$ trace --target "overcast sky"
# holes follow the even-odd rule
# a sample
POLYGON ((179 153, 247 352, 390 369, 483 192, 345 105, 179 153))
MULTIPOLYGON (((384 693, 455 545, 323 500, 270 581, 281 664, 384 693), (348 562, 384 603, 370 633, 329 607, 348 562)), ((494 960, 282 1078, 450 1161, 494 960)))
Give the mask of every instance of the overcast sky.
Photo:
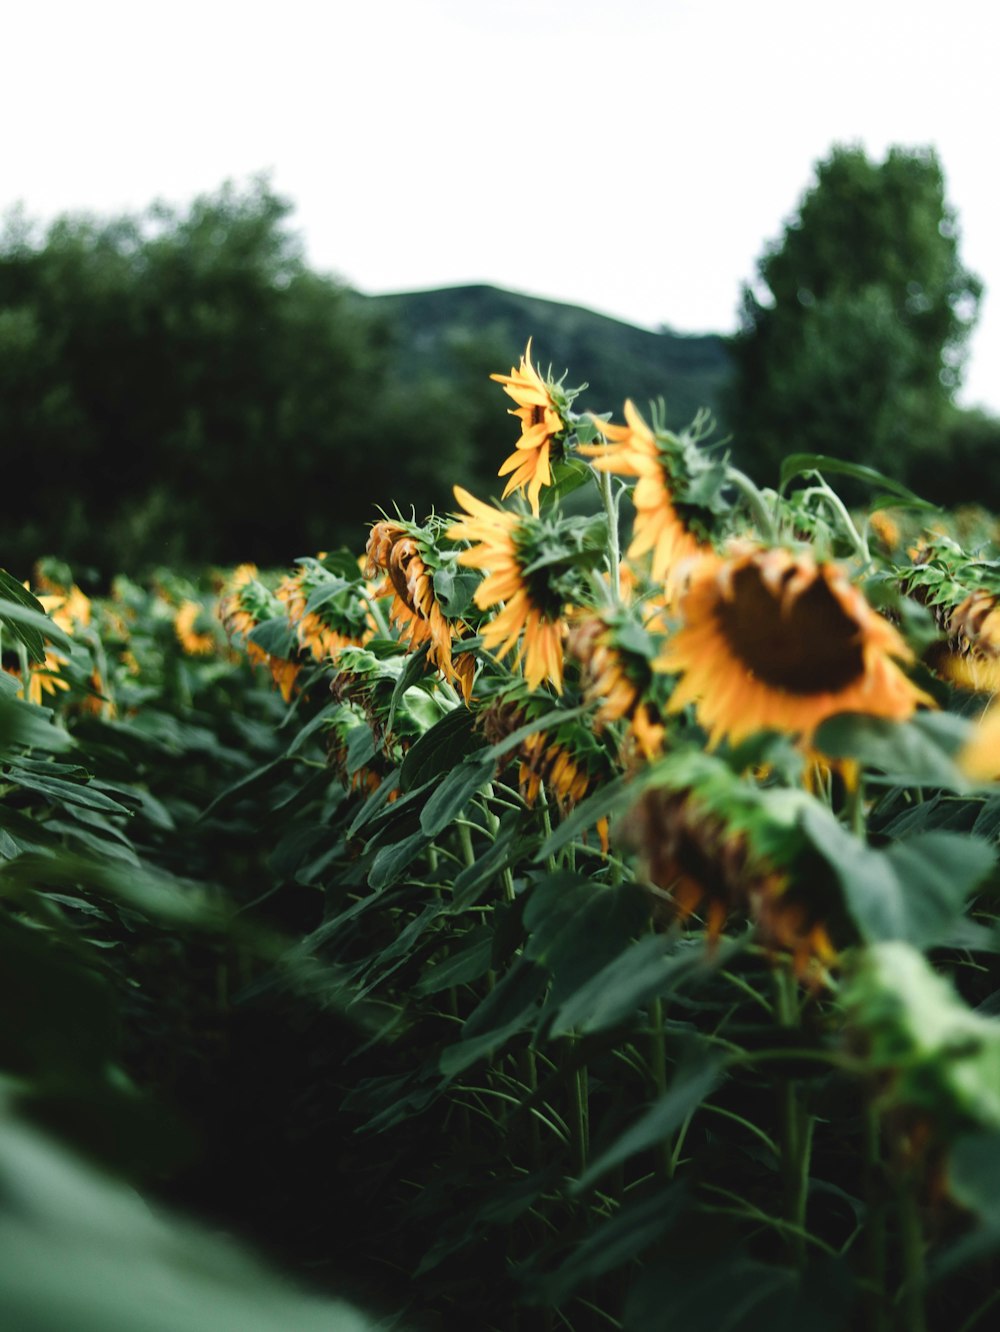
POLYGON ((0 209, 22 200, 29 214, 45 218, 64 210, 141 210, 156 196, 178 203, 264 170, 293 202, 310 261, 369 293, 482 281, 590 307, 650 327, 726 332, 734 329, 741 286, 810 181, 813 163, 835 142, 858 141, 880 158, 889 144, 936 146, 960 222, 963 261, 987 283, 963 398, 1000 411, 1000 196, 996 165, 999 6, 985 0, 576 0, 197 0, 152 5, 130 0, 0 0, 0 209))

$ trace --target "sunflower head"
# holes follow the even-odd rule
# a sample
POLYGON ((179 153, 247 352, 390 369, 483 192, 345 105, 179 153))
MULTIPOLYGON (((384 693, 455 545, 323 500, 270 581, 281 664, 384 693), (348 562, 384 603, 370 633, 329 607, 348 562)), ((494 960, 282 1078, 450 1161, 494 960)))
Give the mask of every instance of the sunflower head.
POLYGON ((467 628, 461 621, 446 615, 436 588, 436 577, 446 562, 436 547, 441 528, 438 522, 426 527, 384 520, 373 525, 366 549, 365 575, 371 579, 383 571, 386 579, 375 595, 392 595, 389 618, 413 651, 427 644, 428 660, 451 682, 459 686, 467 703, 470 697, 476 660, 470 653, 461 653, 453 659, 453 644, 466 636, 467 628))
POLYGON ((216 647, 215 637, 206 621, 205 610, 200 602, 188 599, 183 601, 174 618, 174 628, 177 639, 185 653, 192 656, 204 656, 213 654, 216 647))
POLYGON ((567 390, 561 381, 552 381, 551 373, 544 379, 531 361, 531 339, 517 367, 512 367, 510 375, 494 374, 490 377, 504 386, 504 390, 516 405, 509 413, 521 420, 521 435, 515 450, 501 465, 498 475, 508 477, 502 498, 518 492, 526 493, 533 515, 539 515, 541 489, 553 483, 552 464, 562 459, 573 428, 570 407, 579 390, 567 390))
POLYGON ((276 589, 276 597, 285 605, 287 617, 295 632, 299 646, 317 661, 331 661, 344 647, 363 644, 371 635, 368 606, 362 595, 362 580, 352 562, 340 561, 349 577, 329 569, 323 562, 326 556, 319 557, 301 560, 297 571, 283 580, 276 589))
POLYGON ((772 729, 810 737, 822 720, 839 712, 852 711, 902 721, 930 699, 908 680, 898 664, 912 656, 897 630, 875 611, 837 565, 816 562, 811 555, 743 546, 727 557, 705 556, 695 569, 680 604, 681 626, 654 665, 681 676, 670 701, 672 711, 694 702, 699 721, 708 729, 713 746, 726 736, 736 743, 757 731, 772 729))
POLYGON ((752 923, 763 946, 773 955, 789 956, 797 976, 818 982, 836 955, 830 936, 841 937, 848 930, 835 881, 810 859, 808 872, 803 872, 803 858, 811 852, 799 829, 797 813, 803 794, 762 790, 716 758, 694 751, 669 754, 659 767, 656 786, 647 786, 626 820, 625 834, 638 850, 643 873, 654 891, 654 918, 684 920, 697 911, 703 916, 710 938, 717 937, 731 918, 752 923))
POLYGON ((677 435, 664 427, 662 403, 656 409, 651 427, 630 400, 625 403, 626 425, 620 426, 595 419, 594 424, 607 443, 581 445, 579 451, 590 458, 595 469, 637 479, 631 496, 636 510, 629 559, 638 560, 647 555, 651 556, 653 579, 664 583, 668 601, 674 600, 685 565, 705 549, 718 525, 718 518, 730 508, 724 494, 725 467, 700 446, 711 430, 710 417, 701 413, 687 430, 677 435))
POLYGON ((547 680, 561 693, 563 682, 563 644, 566 628, 563 616, 566 605, 585 594, 585 573, 605 560, 606 526, 576 519, 524 517, 488 506, 457 486, 455 496, 466 511, 448 530, 450 538, 474 543, 458 555, 459 564, 488 572, 474 594, 474 602, 482 611, 502 603, 502 609, 481 628, 483 645, 503 656, 517 648, 517 665, 522 664, 530 688, 537 689, 547 680))
POLYGON ((599 727, 621 720, 632 721, 640 709, 640 702, 653 683, 652 662, 656 654, 655 640, 630 609, 620 608, 585 614, 574 621, 569 636, 569 650, 580 662, 585 701, 598 704, 594 723, 599 727))

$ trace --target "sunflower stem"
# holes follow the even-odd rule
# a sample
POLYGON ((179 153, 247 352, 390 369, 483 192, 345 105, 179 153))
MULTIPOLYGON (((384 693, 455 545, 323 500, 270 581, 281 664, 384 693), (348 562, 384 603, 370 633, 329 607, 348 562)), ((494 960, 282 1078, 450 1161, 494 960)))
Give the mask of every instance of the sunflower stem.
POLYGON ((882 1176, 880 1127, 878 1116, 873 1106, 867 1105, 865 1113, 865 1147, 864 1188, 867 1210, 865 1233, 865 1255, 869 1288, 866 1296, 869 1332, 887 1332, 887 1321, 884 1297, 886 1273, 886 1239, 885 1216, 881 1182, 882 1176))
POLYGON ((846 535, 855 552, 865 565, 871 564, 871 555, 867 542, 855 524, 843 502, 822 476, 816 474, 817 484, 810 487, 806 494, 816 494, 823 498, 839 519, 846 535))
POLYGON ((608 556, 610 579, 615 601, 620 599, 620 550, 618 501, 613 492, 611 474, 602 469, 597 473, 598 484, 608 522, 609 544, 608 556))
MULTIPOLYGON (((650 1067, 657 1100, 662 1099, 667 1089, 665 1050, 664 1014, 662 999, 656 996, 649 1005, 650 1029, 650 1067)), ((658 1144, 656 1152, 657 1167, 667 1178, 672 1174, 670 1144, 666 1138, 658 1144)))
POLYGON ((771 543, 776 541, 777 535, 773 517, 761 491, 751 479, 740 470, 731 466, 726 467, 726 480, 735 486, 744 498, 763 541, 771 543))
POLYGON ((573 1070, 572 1083, 572 1120, 574 1159, 574 1168, 578 1177, 584 1173, 589 1157, 589 1113, 588 1109, 589 1091, 589 1078, 586 1064, 581 1064, 573 1070))
MULTIPOLYGON (((790 1255, 797 1267, 801 1268, 805 1260, 805 1241, 809 1170, 812 1140, 813 1120, 801 1103, 798 1084, 790 1077, 781 1090, 781 1159, 790 1255)), ((797 1029, 800 1024, 800 1013, 794 977, 787 969, 782 968, 775 975, 778 1020, 783 1029, 797 1029)))
POLYGON ((914 1169, 910 1168, 901 1176, 898 1199, 900 1234, 904 1280, 900 1293, 907 1332, 926 1332, 924 1245, 917 1193, 917 1183, 914 1169))

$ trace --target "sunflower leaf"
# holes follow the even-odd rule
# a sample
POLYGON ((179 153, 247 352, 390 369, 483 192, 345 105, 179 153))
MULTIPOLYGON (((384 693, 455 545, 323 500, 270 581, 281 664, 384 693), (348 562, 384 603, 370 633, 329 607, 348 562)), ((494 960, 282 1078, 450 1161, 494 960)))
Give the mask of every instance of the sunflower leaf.
POLYGON ((813 472, 825 472, 843 475, 867 483, 902 499, 910 506, 924 510, 935 510, 939 507, 928 503, 901 483, 866 465, 847 461, 824 454, 799 453, 790 455, 783 460, 780 476, 780 490, 784 490, 790 479, 813 472))

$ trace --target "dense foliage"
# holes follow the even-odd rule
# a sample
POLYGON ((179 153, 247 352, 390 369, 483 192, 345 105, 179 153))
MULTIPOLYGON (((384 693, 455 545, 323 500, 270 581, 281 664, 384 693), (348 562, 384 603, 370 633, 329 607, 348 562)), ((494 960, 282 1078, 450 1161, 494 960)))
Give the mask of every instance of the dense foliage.
MULTIPOLYGON (((758 265, 758 282, 744 290, 742 326, 733 346, 736 374, 729 415, 743 457, 753 461, 757 475, 772 474, 788 451, 807 450, 871 464, 906 482, 933 468, 945 499, 968 498, 957 475, 953 478, 946 441, 951 431, 962 428, 951 397, 960 383, 967 338, 977 316, 982 284, 960 262, 956 216, 946 200, 941 166, 932 151, 893 148, 882 163, 872 162, 860 147, 839 147, 816 167, 816 178, 778 240, 769 245, 758 265)), ((976 463, 985 468, 998 441, 995 425, 976 463)))
POLYGON ((528 355, 500 381, 514 406, 503 506, 456 486, 454 518, 375 520, 365 549, 323 553, 271 574, 243 564, 218 595, 163 573, 147 588, 119 578, 108 598, 88 602, 64 567, 40 565, 31 591, 2 576, 1 981, 13 1023, 1 1044, 0 1193, 0 1298, 32 1328, 137 1326, 149 1277, 174 1282, 178 1299, 157 1314, 164 1332, 197 1326, 208 1279, 222 1327, 342 1326, 353 1314, 307 1305, 197 1236, 135 1225, 120 1195, 60 1155, 46 1193, 32 1190, 56 1134, 145 1187, 242 1229, 326 1283, 431 1326, 745 1330, 982 1328, 995 1298, 1000 1158, 997 714, 983 708, 1000 683, 1000 583, 990 518, 973 544, 928 526, 927 506, 872 471, 852 470, 878 487, 870 509, 852 517, 811 457, 788 459, 783 493, 761 492, 712 444, 703 420, 678 434, 626 404, 623 425, 581 411, 578 392, 537 371, 528 355), (104 1245, 84 1242, 69 1200, 82 1197, 104 1245), (628 495, 635 515, 627 547, 619 512, 628 495))

